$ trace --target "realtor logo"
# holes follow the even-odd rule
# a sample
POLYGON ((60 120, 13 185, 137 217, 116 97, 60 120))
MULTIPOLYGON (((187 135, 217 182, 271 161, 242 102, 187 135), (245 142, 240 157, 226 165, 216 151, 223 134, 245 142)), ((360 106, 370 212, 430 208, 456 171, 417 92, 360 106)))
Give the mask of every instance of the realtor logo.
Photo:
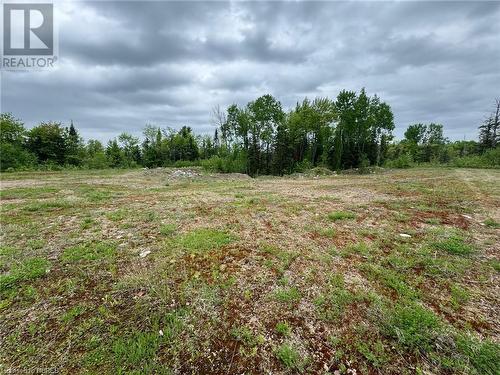
POLYGON ((56 60, 55 52, 54 29, 54 21, 53 4, 47 3, 5 3, 3 6, 3 48, 2 67, 7 70, 30 69, 37 69, 51 67, 56 60))

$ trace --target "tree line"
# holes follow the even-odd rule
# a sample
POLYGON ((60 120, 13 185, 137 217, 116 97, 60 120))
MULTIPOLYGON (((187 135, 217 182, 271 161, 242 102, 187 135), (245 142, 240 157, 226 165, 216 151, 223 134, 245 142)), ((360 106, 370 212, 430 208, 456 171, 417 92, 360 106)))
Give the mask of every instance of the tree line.
POLYGON ((451 142, 443 135, 443 126, 439 124, 413 124, 408 127, 402 141, 394 141, 394 117, 390 106, 375 95, 369 97, 363 88, 360 92, 342 90, 335 99, 326 98, 304 99, 286 112, 279 101, 271 95, 264 95, 242 106, 233 104, 224 109, 215 107, 212 114, 215 130, 214 135, 195 135, 190 127, 184 126, 178 130, 150 125, 144 127, 142 140, 125 132, 104 145, 97 140, 84 141, 72 122, 66 127, 56 122, 43 122, 29 130, 10 113, 0 113, 0 167, 2 171, 40 168, 53 169, 64 167, 89 168, 125 168, 141 166, 150 168, 175 165, 201 165, 214 171, 246 173, 253 176, 270 174, 279 175, 302 171, 319 166, 335 170, 355 168, 363 169, 373 166, 408 167, 416 163, 451 163, 466 166, 496 166, 500 165, 499 126, 500 99, 496 101, 495 109, 479 127, 479 141, 461 141, 451 142))

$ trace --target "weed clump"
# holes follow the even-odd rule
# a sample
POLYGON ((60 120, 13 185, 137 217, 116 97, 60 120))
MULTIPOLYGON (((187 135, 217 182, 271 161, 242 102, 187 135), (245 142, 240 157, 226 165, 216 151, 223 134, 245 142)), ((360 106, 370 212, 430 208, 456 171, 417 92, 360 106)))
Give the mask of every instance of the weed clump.
POLYGON ((276 328, 276 332, 283 336, 289 336, 291 332, 291 329, 288 323, 286 322, 278 322, 276 325, 275 330, 276 328))
POLYGON ((305 363, 300 354, 295 348, 288 344, 284 343, 277 348, 275 352, 276 356, 287 369, 291 370, 295 370, 300 372, 304 370, 305 363))

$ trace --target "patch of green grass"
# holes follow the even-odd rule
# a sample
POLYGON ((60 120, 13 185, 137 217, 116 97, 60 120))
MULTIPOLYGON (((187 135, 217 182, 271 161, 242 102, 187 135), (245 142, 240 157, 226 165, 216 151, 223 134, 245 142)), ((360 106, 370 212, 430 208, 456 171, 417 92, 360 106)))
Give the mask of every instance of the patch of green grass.
POLYGON ((84 195, 87 200, 91 202, 100 202, 108 200, 113 197, 113 193, 109 191, 103 190, 92 190, 91 191, 87 191, 84 195))
POLYGON ((280 302, 285 303, 294 303, 299 301, 301 297, 301 295, 298 289, 294 287, 281 287, 283 288, 278 288, 273 294, 275 299, 280 302))
MULTIPOLYGON (((114 338, 109 347, 105 347, 103 352, 102 348, 92 352, 92 357, 86 359, 97 363, 110 357, 115 367, 114 373, 120 373, 147 374, 152 373, 156 374, 171 373, 164 363, 160 361, 160 351, 167 350, 176 350, 181 344, 178 338, 183 328, 183 317, 188 311, 181 309, 166 313, 165 315, 151 317, 152 323, 152 328, 144 331, 134 330, 121 334, 118 326, 110 326, 110 333, 119 336, 114 338)), ((107 314, 103 311, 99 311, 102 313, 107 314)))
POLYGON ((386 333, 397 341, 400 346, 415 352, 427 353, 433 350, 435 341, 439 334, 442 326, 438 317, 430 310, 415 302, 403 303, 397 303, 393 309, 386 311, 386 323, 384 328, 386 333))
POLYGON ((394 220, 398 222, 405 223, 409 222, 411 218, 411 216, 406 213, 402 212, 398 212, 394 213, 394 220))
POLYGON ((25 211, 31 212, 46 211, 53 211, 59 209, 63 209, 72 207, 74 205, 69 202, 61 200, 50 200, 52 201, 47 201, 31 203, 21 208, 25 211))
POLYGON ((11 268, 10 272, 6 274, 0 275, 0 293, 4 292, 12 288, 14 288, 20 283, 36 279, 44 276, 49 268, 50 264, 46 259, 37 258, 34 258, 23 261, 22 263, 16 264, 11 268))
POLYGON ((491 218, 489 218, 485 220, 484 223, 487 227, 493 228, 495 229, 500 228, 500 223, 497 222, 493 219, 491 218))
POLYGON ((425 223, 433 225, 437 225, 441 224, 441 220, 437 218, 426 218, 424 221, 425 223))
POLYGON ((172 235, 176 232, 177 228, 177 225, 172 223, 168 223, 170 224, 163 224, 160 228, 160 234, 167 236, 171 236, 172 235))
POLYGON ((68 324, 73 322, 78 316, 82 314, 85 310, 83 306, 78 305, 71 308, 67 311, 61 316, 61 320, 64 324, 68 324))
POLYGON ((29 188, 15 188, 3 190, 0 191, 0 198, 5 200, 12 199, 17 199, 36 198, 38 199, 43 198, 47 198, 51 196, 51 193, 55 193, 60 190, 56 188, 46 187, 33 187, 29 188))
POLYGON ((120 221, 126 218, 128 213, 126 212, 128 211, 120 209, 112 212, 107 213, 106 216, 108 219, 115 222, 120 221))
POLYGON ((85 244, 67 248, 63 252, 61 258, 62 261, 67 263, 90 262, 94 262, 104 260, 109 260, 115 257, 117 253, 116 245, 112 243, 104 242, 91 242, 85 244))
POLYGON ((275 330, 276 328, 276 332, 285 337, 290 335, 291 331, 291 329, 288 323, 286 322, 278 322, 276 325, 275 330))
POLYGON ((161 344, 162 338, 158 332, 138 332, 136 331, 123 338, 119 338, 113 342, 111 349, 112 350, 113 358, 116 368, 124 370, 140 370, 144 371, 151 370, 155 365, 157 354, 161 344))
POLYGON ((328 321, 332 321, 340 318, 343 314, 347 306, 355 301, 356 297, 350 291, 345 288, 344 277, 340 274, 333 274, 330 278, 325 292, 319 295, 314 301, 314 302, 321 318, 328 321))
POLYGON ((403 253, 399 252, 398 256, 405 257, 408 261, 411 268, 422 270, 421 276, 436 278, 439 277, 445 277, 447 278, 461 276, 474 264, 474 259, 470 257, 463 257, 451 256, 445 252, 440 252, 430 246, 425 245, 407 251, 403 253))
POLYGON ((353 219, 357 216, 354 213, 346 211, 336 211, 328 214, 328 219, 332 221, 337 221, 342 220, 353 219))
POLYGON ((471 254, 474 250, 472 246, 465 242, 463 238, 459 236, 452 236, 448 238, 443 240, 432 242, 431 241, 430 245, 433 249, 446 252, 453 255, 467 255, 471 254))
POLYGON ((374 342, 364 341, 356 343, 356 348, 374 367, 379 368, 383 367, 390 359, 383 342, 379 340, 374 342))
POLYGON ((293 347, 289 344, 285 343, 278 347, 275 351, 276 356, 286 368, 290 370, 294 370, 302 372, 304 370, 305 364, 299 352, 293 347))
POLYGON ((451 300, 451 304, 454 309, 458 309, 463 306, 463 305, 469 301, 470 297, 469 293, 466 288, 460 285, 452 285, 450 290, 451 300))
POLYGON ((386 287, 395 291, 401 299, 402 298, 415 299, 419 297, 419 293, 405 282, 403 275, 400 274, 388 268, 373 264, 362 264, 361 269, 370 279, 379 281, 382 285, 386 287))
POLYGON ((457 349, 464 357, 465 366, 470 368, 469 369, 468 373, 480 375, 495 375, 500 374, 500 345, 490 340, 481 341, 475 338, 468 336, 462 335, 456 338, 457 349))
POLYGON ((19 251, 17 248, 9 246, 0 246, 0 257, 12 256, 19 252, 19 251))
POLYGON ((324 229, 320 229, 318 232, 322 237, 333 238, 335 237, 337 232, 336 231, 334 228, 326 228, 324 229))
POLYGON ((89 217, 85 217, 82 221, 81 225, 80 223, 80 228, 83 229, 89 229, 95 222, 93 218, 89 217))
POLYGON ((183 328, 183 322, 182 318, 187 314, 187 310, 179 309, 177 311, 170 312, 165 315, 163 323, 161 327, 163 334, 163 338, 172 345, 173 341, 182 330, 183 328))
POLYGON ((231 330, 231 335, 238 341, 243 345, 240 348, 240 353, 246 356, 254 356, 257 352, 258 346, 264 343, 264 337, 261 335, 255 335, 252 330, 245 326, 237 327, 231 330))
POLYGON ((492 268, 496 270, 498 272, 500 272, 500 261, 495 259, 491 260, 489 262, 492 268))
POLYGON ((15 257, 20 251, 20 250, 14 247, 8 246, 0 246, 0 271, 3 269, 7 270, 8 265, 15 257))
POLYGON ((346 246, 342 251, 341 255, 344 257, 348 257, 353 254, 358 254, 366 257, 370 255, 370 247, 364 242, 360 242, 358 243, 353 243, 346 246))
POLYGON ((261 244, 260 248, 263 253, 271 255, 274 259, 266 259, 264 262, 265 265, 270 268, 275 270, 279 275, 283 275, 284 272, 289 269, 290 266, 293 262, 300 254, 297 252, 287 251, 283 250, 276 246, 267 244, 261 244))
POLYGON ((178 237, 173 240, 173 245, 178 247, 190 253, 202 253, 219 248, 230 243, 234 240, 233 236, 224 231, 204 228, 200 228, 178 237))
POLYGON ((46 241, 43 239, 31 239, 27 241, 27 246, 32 250, 37 250, 41 249, 46 245, 46 241))

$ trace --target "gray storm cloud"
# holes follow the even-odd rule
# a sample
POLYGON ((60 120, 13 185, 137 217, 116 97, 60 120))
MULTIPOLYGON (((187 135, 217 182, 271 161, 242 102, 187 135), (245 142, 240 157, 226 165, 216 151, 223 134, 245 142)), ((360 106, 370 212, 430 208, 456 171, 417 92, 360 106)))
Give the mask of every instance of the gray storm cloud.
POLYGON ((210 122, 211 108, 217 104, 225 106, 235 102, 242 105, 260 95, 272 93, 288 108, 304 97, 324 96, 335 97, 342 88, 357 90, 364 86, 370 94, 377 93, 393 107, 399 137, 411 122, 442 122, 450 139, 476 138, 478 124, 491 108, 494 98, 500 96, 500 3, 494 2, 132 2, 108 2, 56 2, 56 20, 59 24, 59 43, 60 59, 57 69, 40 72, 1 72, 1 110, 12 113, 31 127, 41 121, 74 121, 84 137, 106 140, 125 130, 138 136, 146 123, 175 127, 189 125, 199 132, 213 132, 210 122))

